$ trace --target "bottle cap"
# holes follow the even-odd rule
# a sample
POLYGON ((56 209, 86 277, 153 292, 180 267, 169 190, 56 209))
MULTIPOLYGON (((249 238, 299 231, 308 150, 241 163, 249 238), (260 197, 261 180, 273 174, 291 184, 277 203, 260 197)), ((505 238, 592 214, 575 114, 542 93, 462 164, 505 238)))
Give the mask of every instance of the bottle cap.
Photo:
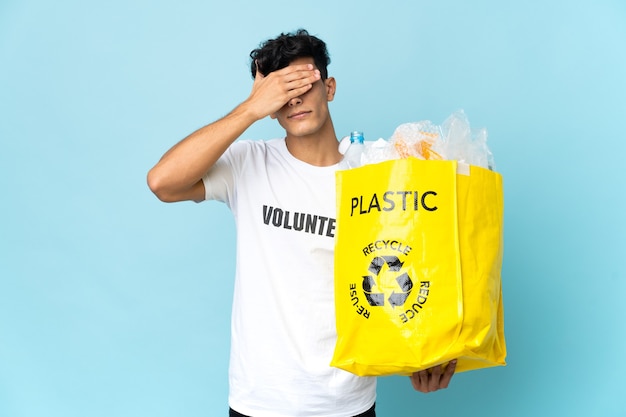
POLYGON ((350 135, 350 139, 351 143, 357 142, 358 143, 363 143, 364 141, 364 137, 363 132, 359 131, 352 131, 350 135))

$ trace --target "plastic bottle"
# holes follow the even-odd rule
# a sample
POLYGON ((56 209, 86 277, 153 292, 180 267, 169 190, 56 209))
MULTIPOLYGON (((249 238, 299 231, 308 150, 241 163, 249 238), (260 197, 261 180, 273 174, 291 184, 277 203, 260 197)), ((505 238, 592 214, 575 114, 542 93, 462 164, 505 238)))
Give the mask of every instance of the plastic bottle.
POLYGON ((363 132, 359 131, 353 131, 350 135, 350 145, 345 154, 346 159, 350 168, 354 168, 358 167, 362 165, 361 161, 361 157, 365 149, 364 138, 363 132))

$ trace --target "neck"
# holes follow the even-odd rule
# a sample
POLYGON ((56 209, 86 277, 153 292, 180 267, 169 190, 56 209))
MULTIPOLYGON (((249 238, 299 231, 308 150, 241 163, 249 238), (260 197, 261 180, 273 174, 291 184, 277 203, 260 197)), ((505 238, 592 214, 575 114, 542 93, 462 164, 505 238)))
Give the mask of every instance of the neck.
POLYGON ((332 123, 329 123, 327 128, 310 135, 302 136, 294 136, 287 134, 286 139, 287 150, 296 158, 311 165, 323 167, 333 165, 339 162, 343 158, 338 149, 338 141, 332 123))

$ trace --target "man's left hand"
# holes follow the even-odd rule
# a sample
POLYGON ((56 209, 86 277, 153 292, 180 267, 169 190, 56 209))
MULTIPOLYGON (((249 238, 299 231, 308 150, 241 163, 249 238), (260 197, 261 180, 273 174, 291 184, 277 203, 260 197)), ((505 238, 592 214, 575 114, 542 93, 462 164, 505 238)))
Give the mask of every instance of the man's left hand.
POLYGON ((428 393, 447 388, 455 371, 456 365, 456 360, 451 360, 444 369, 443 365, 438 365, 434 367, 413 373, 410 377, 413 388, 418 391, 424 393, 428 393))

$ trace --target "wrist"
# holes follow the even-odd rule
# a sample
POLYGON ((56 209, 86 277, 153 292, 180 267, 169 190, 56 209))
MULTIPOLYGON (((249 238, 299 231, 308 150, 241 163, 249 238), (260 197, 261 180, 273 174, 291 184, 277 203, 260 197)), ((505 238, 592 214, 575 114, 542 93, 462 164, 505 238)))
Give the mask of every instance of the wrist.
POLYGON ((235 114, 240 117, 247 121, 251 124, 257 121, 262 119, 268 115, 263 109, 259 109, 250 99, 247 99, 238 106, 234 111, 235 114))

